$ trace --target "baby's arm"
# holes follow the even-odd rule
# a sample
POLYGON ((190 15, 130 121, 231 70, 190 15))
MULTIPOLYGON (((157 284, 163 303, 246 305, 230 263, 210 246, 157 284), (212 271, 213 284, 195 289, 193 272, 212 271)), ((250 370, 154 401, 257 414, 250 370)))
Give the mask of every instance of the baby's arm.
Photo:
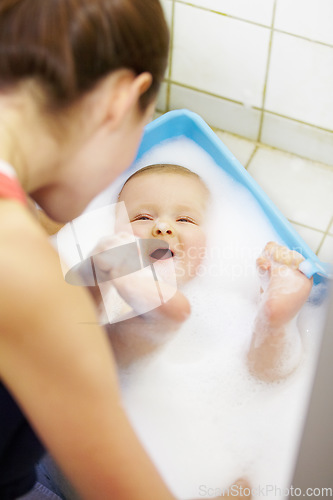
MULTIPOLYGON (((171 336, 188 317, 190 313, 190 306, 188 300, 176 287, 166 283, 161 279, 155 281, 152 270, 149 266, 136 272, 128 273, 128 262, 131 258, 130 252, 126 253, 126 244, 133 242, 133 238, 125 233, 101 241, 94 251, 94 265, 97 270, 96 274, 103 283, 103 294, 109 294, 112 287, 115 287, 119 295, 130 308, 130 313, 119 317, 117 322, 104 325, 109 335, 117 362, 121 366, 126 366, 157 349, 161 345, 171 336), (108 250, 116 247, 125 248, 124 252, 113 252, 108 250)), ((95 286, 94 296, 99 298, 100 309, 103 301, 99 290, 95 286)), ((112 307, 112 300, 107 300, 107 307, 112 307)))
POLYGON ((298 365, 302 352, 301 339, 295 321, 300 310, 307 299, 311 290, 312 282, 302 273, 298 269, 299 265, 304 259, 298 252, 292 251, 271 241, 266 246, 263 253, 257 260, 258 270, 266 281, 267 288, 263 292, 261 302, 255 323, 253 336, 248 355, 249 367, 253 374, 262 380, 271 381, 282 379, 291 373, 298 365))

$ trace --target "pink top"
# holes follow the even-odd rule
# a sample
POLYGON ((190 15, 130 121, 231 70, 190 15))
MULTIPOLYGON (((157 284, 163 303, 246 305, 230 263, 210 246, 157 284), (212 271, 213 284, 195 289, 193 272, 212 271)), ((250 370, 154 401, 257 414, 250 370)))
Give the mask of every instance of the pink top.
POLYGON ((26 195, 24 191, 19 183, 17 179, 16 173, 12 166, 0 159, 0 198, 14 199, 26 205, 27 201, 26 195))

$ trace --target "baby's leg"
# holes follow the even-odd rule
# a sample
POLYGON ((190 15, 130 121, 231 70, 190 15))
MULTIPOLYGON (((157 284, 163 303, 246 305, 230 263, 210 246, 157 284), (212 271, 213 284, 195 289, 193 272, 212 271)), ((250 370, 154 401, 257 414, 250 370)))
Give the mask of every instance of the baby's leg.
POLYGON ((249 353, 250 368, 257 377, 270 381, 285 377, 297 366, 301 352, 301 341, 296 327, 292 323, 308 297, 312 286, 312 281, 298 270, 299 265, 304 259, 298 252, 292 251, 271 241, 266 246, 262 254, 257 261, 258 270, 261 275, 266 286, 262 296, 262 302, 255 323, 255 328, 249 353))
POLYGON ((298 270, 300 264, 304 259, 302 255, 295 251, 291 251, 287 247, 281 246, 273 242, 269 242, 266 246, 262 254, 257 260, 257 266, 260 273, 266 281, 267 287, 264 293, 264 309, 265 315, 269 318, 271 326, 281 326, 293 319, 308 298, 312 285, 312 280, 309 280, 303 273, 298 270))

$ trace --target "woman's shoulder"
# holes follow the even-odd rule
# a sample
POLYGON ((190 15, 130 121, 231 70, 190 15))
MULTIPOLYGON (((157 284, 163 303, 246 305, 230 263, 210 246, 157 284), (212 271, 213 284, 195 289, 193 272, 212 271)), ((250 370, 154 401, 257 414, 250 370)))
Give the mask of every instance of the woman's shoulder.
MULTIPOLYGON (((69 316, 75 313, 77 318, 76 324, 83 317, 82 321, 92 322, 96 321, 95 310, 91 299, 87 290, 79 286, 72 286, 65 281, 63 274, 59 255, 51 243, 46 232, 40 225, 37 219, 24 207, 9 201, 7 206, 0 199, 0 338, 4 339, 7 334, 12 339, 16 338, 20 342, 20 336, 24 334, 29 326, 30 331, 43 331, 51 323, 60 325, 61 319, 67 318, 67 325, 69 316)), ((65 328, 63 324, 59 328, 65 328)))
POLYGON ((48 281, 54 267, 59 271, 58 257, 44 230, 39 226, 38 222, 25 206, 11 200, 0 200, 0 278, 0 302, 1 306, 0 323, 0 328, 4 321, 23 307, 25 303, 29 303, 33 300, 38 300, 45 291, 48 281))
POLYGON ((47 235, 40 226, 37 220, 32 214, 28 208, 14 200, 8 199, 0 199, 0 232, 1 236, 0 243, 0 268, 4 269, 9 266, 18 267, 24 263, 25 259, 29 256, 29 252, 35 252, 34 245, 44 245, 48 243, 47 235))

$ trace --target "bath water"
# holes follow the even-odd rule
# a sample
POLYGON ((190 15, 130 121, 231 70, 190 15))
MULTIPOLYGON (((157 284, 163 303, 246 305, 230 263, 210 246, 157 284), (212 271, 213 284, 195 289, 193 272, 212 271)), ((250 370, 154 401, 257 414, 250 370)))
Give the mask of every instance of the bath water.
MULTIPOLYGON (((171 490, 179 498, 206 498, 219 494, 239 477, 246 477, 257 491, 269 498, 285 498, 285 491, 290 485, 318 350, 324 315, 324 305, 315 305, 320 285, 313 290, 294 327, 300 329, 303 343, 302 361, 294 373, 281 382, 268 384, 253 378, 247 370, 246 357, 259 300, 260 282, 255 269, 255 261, 267 242, 272 240, 283 243, 251 194, 215 164, 210 156, 189 139, 179 138, 162 144, 152 149, 133 167, 133 171, 152 163, 178 163, 198 173, 210 189, 212 201, 207 222, 208 241, 206 254, 198 275, 182 289, 192 305, 192 314, 188 321, 155 352, 119 373, 124 405, 137 434, 171 490)), ((115 202, 125 175, 91 204, 91 209, 109 202, 115 202)))

